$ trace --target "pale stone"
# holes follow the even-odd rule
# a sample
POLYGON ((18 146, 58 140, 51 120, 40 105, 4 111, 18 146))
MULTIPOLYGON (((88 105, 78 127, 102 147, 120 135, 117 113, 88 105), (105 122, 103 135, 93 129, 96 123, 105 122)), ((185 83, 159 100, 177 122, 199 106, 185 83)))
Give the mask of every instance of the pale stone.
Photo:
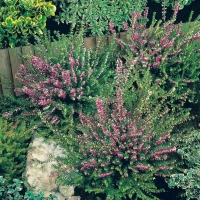
POLYGON ((72 196, 74 193, 74 187, 72 186, 67 186, 69 187, 63 186, 59 186, 59 191, 63 196, 67 197, 68 196, 72 196))
POLYGON ((37 194, 42 190, 44 194, 44 197, 48 197, 51 194, 57 196, 57 200, 66 200, 70 199, 72 200, 81 199, 78 197, 71 197, 74 193, 74 187, 72 186, 63 186, 56 182, 56 178, 55 176, 51 176, 52 174, 56 174, 56 170, 54 166, 54 165, 58 164, 57 163, 55 159, 57 156, 61 156, 61 157, 65 156, 65 151, 58 145, 53 141, 51 141, 45 142, 43 138, 39 137, 41 138, 34 138, 30 145, 30 149, 28 151, 25 171, 23 175, 25 184, 29 190, 32 190, 37 194))

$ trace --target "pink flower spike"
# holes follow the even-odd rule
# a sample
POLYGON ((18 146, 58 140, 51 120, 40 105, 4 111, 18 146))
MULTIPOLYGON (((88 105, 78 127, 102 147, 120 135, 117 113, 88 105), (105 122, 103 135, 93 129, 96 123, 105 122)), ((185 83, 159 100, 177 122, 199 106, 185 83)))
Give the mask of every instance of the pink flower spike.
POLYGON ((58 97, 64 99, 66 98, 66 92, 61 89, 59 92, 58 97))
POLYGON ((56 87, 62 89, 63 88, 63 84, 57 80, 52 84, 56 87))
POLYGON ((109 29, 113 35, 114 34, 117 32, 114 30, 114 23, 110 22, 109 21, 108 27, 109 25, 109 29))
POLYGON ((71 97, 76 97, 76 92, 77 92, 75 88, 72 88, 70 92, 70 94, 73 96, 71 97))
POLYGON ((75 62, 74 58, 70 57, 70 62, 69 63, 72 69, 74 69, 75 64, 76 66, 76 60, 75 62))
POLYGON ((26 70, 27 70, 25 65, 21 64, 19 69, 24 72, 26 72, 26 70))
POLYGON ((138 165, 134 167, 140 170, 146 170, 150 168, 150 167, 149 163, 148 165, 146 165, 140 164, 142 165, 138 165))
POLYGON ((70 74, 70 71, 68 70, 66 70, 62 72, 62 78, 65 80, 65 84, 70 85, 72 85, 70 74))
POLYGON ((102 121, 104 124, 105 120, 105 116, 104 112, 103 101, 101 99, 97 98, 96 101, 96 106, 98 113, 98 114, 100 121, 102 121))
POLYGON ((125 31, 128 31, 128 23, 124 22, 123 21, 123 26, 125 31))
POLYGON ((43 99, 45 100, 40 100, 37 105, 40 106, 45 106, 50 104, 51 102, 51 100, 49 99, 43 99))

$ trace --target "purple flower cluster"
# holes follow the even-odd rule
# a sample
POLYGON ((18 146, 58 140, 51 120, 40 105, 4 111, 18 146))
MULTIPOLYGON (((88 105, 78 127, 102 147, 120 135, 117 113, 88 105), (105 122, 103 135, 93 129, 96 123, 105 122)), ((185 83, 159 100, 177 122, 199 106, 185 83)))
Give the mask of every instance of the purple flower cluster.
POLYGON ((79 62, 71 56, 69 58, 69 63, 70 69, 67 70, 62 68, 62 67, 59 63, 52 66, 35 56, 31 58, 32 68, 21 65, 18 71, 15 76, 17 80, 23 84, 23 87, 14 90, 20 92, 27 94, 30 98, 32 102, 39 106, 46 106, 52 103, 53 98, 57 97, 61 99, 65 99, 69 96, 73 100, 77 99, 81 99, 84 94, 83 89, 84 83, 85 85, 86 72, 83 70, 80 71, 78 67, 79 62))
MULTIPOLYGON (((188 43, 200 38, 199 32, 195 34, 188 38, 187 37, 187 33, 182 32, 182 24, 175 25, 171 23, 174 21, 169 21, 168 23, 164 23, 164 26, 160 28, 163 29, 163 33, 155 37, 153 36, 154 34, 151 29, 149 31, 146 27, 146 25, 141 24, 140 19, 142 17, 147 18, 148 13, 148 9, 143 12, 143 17, 141 13, 132 12, 132 23, 130 29, 127 24, 128 23, 123 22, 124 30, 128 31, 129 35, 128 40, 129 40, 126 44, 120 39, 116 38, 116 42, 120 45, 123 50, 125 47, 130 50, 135 58, 137 58, 137 63, 136 61, 137 66, 147 67, 154 68, 159 68, 164 62, 168 63, 173 61, 173 63, 178 63, 182 62, 179 57, 182 52, 183 47, 188 43), (187 39, 183 39, 185 35, 187 39), (179 40, 181 36, 182 40, 179 40)), ((179 5, 177 3, 174 8, 174 13, 173 17, 176 18, 179 9, 179 5)), ((109 26, 111 33, 115 33, 113 24, 110 21, 109 26)))
MULTIPOLYGON (((165 145, 170 136, 169 132, 160 133, 156 133, 144 128, 141 124, 145 124, 145 119, 140 115, 136 115, 132 112, 128 112, 124 105, 123 96, 123 90, 119 87, 123 87, 122 82, 122 75, 123 73, 127 79, 128 72, 119 60, 116 72, 116 81, 119 85, 117 88, 114 101, 107 108, 100 98, 96 98, 96 106, 98 115, 98 119, 90 118, 86 116, 80 111, 80 121, 83 126, 89 128, 89 132, 83 131, 83 136, 79 136, 78 140, 82 150, 82 154, 84 158, 80 170, 83 172, 92 173, 92 170, 96 172, 97 177, 102 178, 115 174, 114 166, 118 165, 120 163, 129 163, 127 167, 131 167, 135 173, 140 173, 140 171, 148 171, 150 168, 157 171, 166 169, 165 168, 155 164, 155 162, 163 161, 167 171, 171 168, 171 164, 168 160, 170 154, 176 152, 176 148, 166 148, 165 145)), ((124 171, 124 177, 130 174, 124 171)))

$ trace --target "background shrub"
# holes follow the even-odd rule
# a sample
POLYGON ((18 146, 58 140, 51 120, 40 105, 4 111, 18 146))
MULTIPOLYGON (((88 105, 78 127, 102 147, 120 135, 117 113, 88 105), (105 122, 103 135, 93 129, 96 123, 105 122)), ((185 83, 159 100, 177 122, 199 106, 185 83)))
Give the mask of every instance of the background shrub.
POLYGON ((26 122, 17 120, 16 121, 15 123, 11 123, 7 122, 8 121, 1 117, 0 120, 0 128, 1 126, 0 133, 0 175, 5 177, 7 181, 7 184, 10 183, 13 178, 18 178, 20 179, 22 174, 25 169, 26 156, 29 144, 31 140, 32 132, 34 128, 27 128, 26 122))
POLYGON ((23 0, 17 1, 19 0, 1 0, 0 17, 0 48, 14 47, 21 45, 26 45, 30 37, 36 34, 42 34, 44 29, 45 29, 47 17, 53 16, 55 15, 56 7, 50 2, 46 2, 43 0, 35 1, 23 0))
POLYGON ((167 180, 168 186, 171 188, 177 187, 185 190, 185 195, 187 200, 192 199, 199 199, 200 197, 199 191, 200 189, 200 153, 199 155, 200 149, 199 145, 200 139, 200 135, 199 131, 196 130, 191 133, 186 135, 185 135, 180 143, 180 147, 177 152, 180 154, 185 163, 186 167, 183 171, 183 173, 175 174, 171 175, 169 180, 168 178, 167 180))
POLYGON ((21 194, 23 187, 23 182, 17 179, 13 179, 13 183, 10 185, 5 185, 6 179, 3 178, 3 176, 0 176, 0 197, 4 200, 26 200, 24 199, 31 200, 44 200, 44 199, 48 200, 52 200, 56 198, 56 196, 53 196, 51 193, 48 198, 44 198, 43 192, 41 190, 40 193, 37 195, 33 193, 35 192, 29 191, 25 192, 25 195, 21 194))
POLYGON ((92 36, 101 35, 109 33, 108 24, 111 20, 115 25, 115 26, 118 31, 122 30, 122 23, 130 20, 129 16, 130 12, 135 11, 139 12, 143 10, 147 4, 147 0, 127 0, 123 1, 117 0, 113 1, 109 0, 105 0, 101 1, 97 0, 86 1, 86 0, 82 1, 74 0, 67 1, 63 0, 53 0, 57 7, 59 7, 61 11, 55 17, 55 22, 62 23, 71 24, 71 29, 75 29, 76 34, 79 30, 79 28, 82 21, 87 37, 92 36))

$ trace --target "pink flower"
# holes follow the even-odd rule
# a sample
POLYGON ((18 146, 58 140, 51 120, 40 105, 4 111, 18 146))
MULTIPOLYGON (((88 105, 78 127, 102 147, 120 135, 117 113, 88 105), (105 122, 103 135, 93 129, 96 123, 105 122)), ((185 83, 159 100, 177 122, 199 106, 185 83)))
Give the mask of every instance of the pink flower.
POLYGON ((136 156, 132 156, 131 160, 133 161, 137 161, 137 157, 136 156))
POLYGON ((72 88, 70 92, 70 94, 73 96, 71 97, 76 97, 76 89, 74 88, 72 88))
POLYGON ((101 99, 97 98, 96 101, 96 106, 98 114, 100 121, 102 121, 104 124, 105 120, 106 116, 105 117, 104 110, 103 101, 101 99))
POLYGON ((124 22, 123 21, 123 26, 125 31, 128 31, 128 23, 124 22))
POLYGON ((131 143, 129 143, 129 148, 133 147, 133 144, 131 143))
POLYGON ((153 47, 154 44, 155 46, 155 43, 154 42, 150 42, 148 43, 149 47, 153 47))
POLYGON ((68 85, 72 85, 70 74, 70 71, 68 70, 66 70, 62 72, 62 78, 66 81, 64 83, 68 85))
POLYGON ((102 173, 104 174, 98 174, 98 177, 101 178, 105 178, 105 177, 110 175, 114 172, 110 171, 112 172, 102 173))
POLYGON ((66 98, 66 92, 61 89, 59 92, 58 97, 64 99, 66 98))
POLYGON ((24 72, 26 72, 26 70, 27 70, 25 65, 21 64, 19 69, 24 72))
POLYGON ((107 155, 108 153, 108 152, 104 150, 102 153, 104 154, 102 155, 107 155))
POLYGON ((165 37, 160 40, 160 45, 162 46, 168 41, 170 34, 168 33, 165 37))
POLYGON ((76 64, 76 63, 73 57, 70 57, 70 62, 69 63, 72 69, 74 69, 74 67, 76 64))
POLYGON ((118 153, 117 155, 119 158, 123 158, 123 154, 118 153))
POLYGON ((160 62, 160 61, 162 57, 161 55, 160 55, 156 57, 156 62, 160 62))
POLYGON ((29 87, 24 86, 22 89, 22 92, 26 93, 24 94, 28 94, 28 95, 33 97, 34 95, 35 97, 35 93, 34 90, 27 88, 29 87))
POLYGON ((51 102, 51 100, 49 99, 43 99, 45 100, 41 100, 36 104, 39 106, 45 106, 50 104, 51 102))
POLYGON ((117 155, 119 151, 118 149, 115 149, 113 152, 114 155, 117 155))
POLYGON ((121 141, 125 141, 127 137, 126 138, 126 134, 125 134, 121 136, 121 141))
POLYGON ((114 34, 117 32, 114 30, 114 23, 110 22, 109 21, 108 27, 109 25, 109 29, 113 35, 114 34))
POLYGON ((150 168, 150 167, 149 163, 148 165, 146 165, 140 164, 142 165, 138 165, 134 167, 140 170, 146 170, 150 168))
POLYGON ((63 84, 59 81, 57 80, 52 84, 56 87, 62 89, 63 88, 63 84))

